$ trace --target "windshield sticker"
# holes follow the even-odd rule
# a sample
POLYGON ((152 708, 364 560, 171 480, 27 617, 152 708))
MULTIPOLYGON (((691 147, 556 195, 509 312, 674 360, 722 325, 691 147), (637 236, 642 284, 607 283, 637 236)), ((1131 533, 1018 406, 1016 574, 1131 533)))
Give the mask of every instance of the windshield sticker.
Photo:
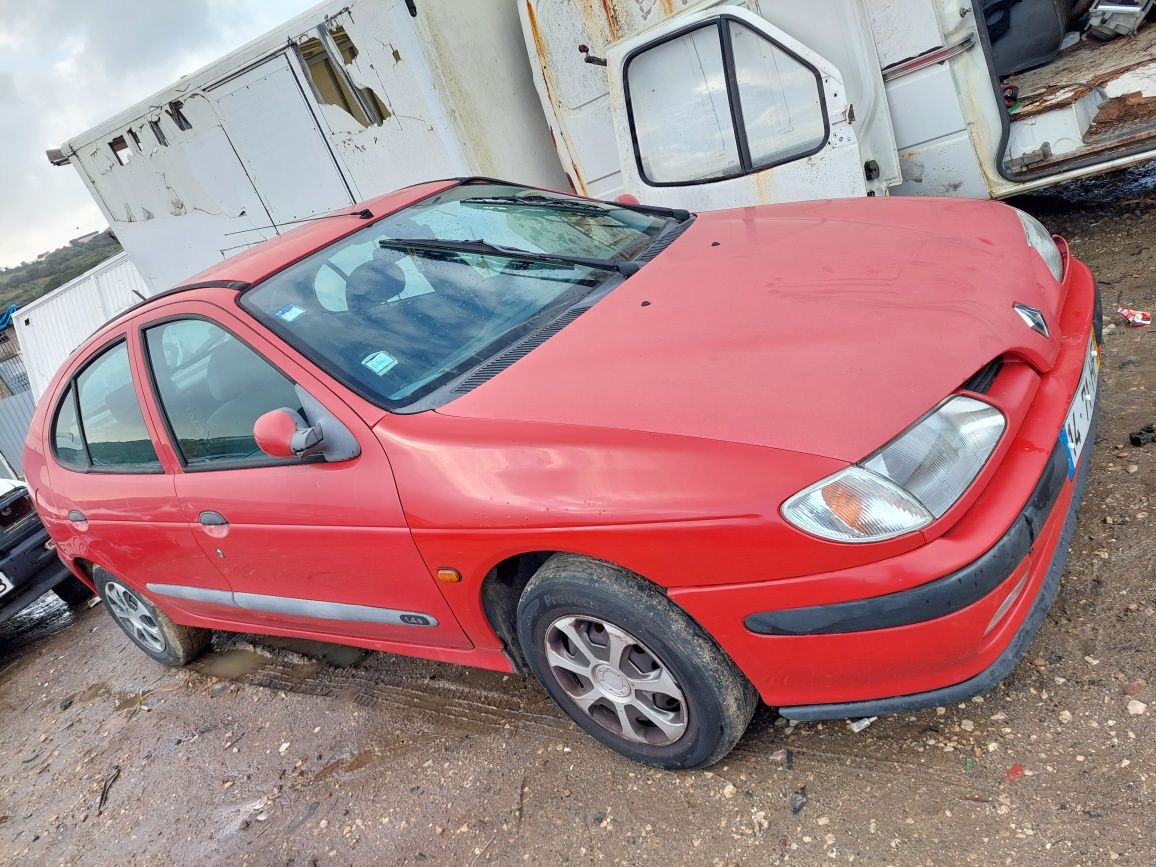
POLYGON ((276 310, 274 315, 282 319, 287 322, 293 322, 306 312, 305 309, 291 303, 289 303, 276 310))
POLYGON ((387 373, 397 366, 398 360, 387 352, 381 351, 377 351, 367 356, 362 360, 361 364, 379 377, 387 373))

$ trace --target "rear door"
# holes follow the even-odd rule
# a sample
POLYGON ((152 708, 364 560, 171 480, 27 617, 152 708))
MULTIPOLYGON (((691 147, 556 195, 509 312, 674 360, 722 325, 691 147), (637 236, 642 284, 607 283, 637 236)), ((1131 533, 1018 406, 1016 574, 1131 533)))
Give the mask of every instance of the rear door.
POLYGON ((84 558, 140 589, 152 583, 175 583, 212 591, 199 598, 167 599, 163 607, 206 617, 220 616, 223 609, 218 602, 228 585, 197 544, 175 499, 173 468, 157 449, 157 430, 147 420, 141 404, 135 358, 136 348, 123 329, 58 387, 54 395, 45 452, 51 484, 36 491, 38 509, 66 562, 84 558))
MULTIPOLYGON (((277 631, 287 630, 316 637, 356 637, 419 645, 470 647, 418 551, 405 520, 388 459, 372 430, 311 371, 295 362, 243 321, 204 301, 172 304, 140 324, 145 366, 155 397, 154 409, 181 470, 175 477, 176 498, 185 521, 207 557, 221 572, 233 593, 234 619, 277 631), (271 459, 257 448, 252 433, 254 421, 263 413, 286 406, 316 424, 306 394, 332 415, 355 436, 361 453, 348 460, 330 463, 271 459)), ((181 596, 182 587, 164 591, 181 596)))
MULTIPOLYGON (((852 83, 835 64, 760 15, 735 5, 722 5, 679 16, 611 47, 607 56, 616 135, 626 191, 647 202, 708 210, 770 202, 864 195, 887 189, 880 160, 864 159, 855 119, 869 96, 874 112, 886 109, 876 60, 870 79, 861 64, 852 83), (847 96, 851 84, 866 93, 857 110, 847 96)), ((879 153, 894 159, 894 144, 887 127, 879 153)))
POLYGON ((350 204, 354 198, 285 54, 280 54, 211 89, 210 95, 221 117, 228 137, 274 223, 285 223, 310 217, 350 204))

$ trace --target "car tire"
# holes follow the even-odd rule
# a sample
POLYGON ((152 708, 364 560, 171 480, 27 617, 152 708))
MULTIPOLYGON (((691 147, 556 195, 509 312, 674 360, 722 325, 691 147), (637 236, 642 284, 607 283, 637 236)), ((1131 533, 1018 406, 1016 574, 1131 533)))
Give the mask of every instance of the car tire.
POLYGON ((155 660, 167 666, 178 667, 186 665, 202 653, 211 643, 211 630, 178 625, 145 597, 101 567, 95 567, 93 580, 100 592, 105 607, 114 621, 139 648, 155 660))
POLYGON ((743 735, 758 704, 758 694, 733 662, 697 623, 649 582, 610 563, 570 554, 557 554, 547 561, 528 583, 518 603, 518 638, 528 665, 545 690, 580 727, 604 745, 635 761, 671 771, 707 767, 725 757, 743 735))
POLYGON ((95 592, 79 579, 70 575, 63 580, 53 588, 53 592, 67 605, 74 608, 82 605, 95 596, 95 592))

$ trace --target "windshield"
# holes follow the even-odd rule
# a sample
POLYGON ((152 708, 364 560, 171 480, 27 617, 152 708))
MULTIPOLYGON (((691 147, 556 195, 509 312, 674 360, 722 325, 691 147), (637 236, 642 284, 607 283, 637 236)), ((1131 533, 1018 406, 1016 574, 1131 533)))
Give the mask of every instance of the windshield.
POLYGON ((301 352, 362 396, 385 408, 396 409, 412 403, 482 363, 543 324, 616 275, 609 265, 637 256, 670 223, 670 219, 612 205, 507 184, 472 183, 451 188, 385 218, 278 273, 242 295, 240 304, 301 352), (444 248, 446 242, 477 242, 468 253, 444 248), (398 239, 415 241, 412 248, 398 247, 398 239), (487 245, 506 248, 505 253, 487 251, 487 245))

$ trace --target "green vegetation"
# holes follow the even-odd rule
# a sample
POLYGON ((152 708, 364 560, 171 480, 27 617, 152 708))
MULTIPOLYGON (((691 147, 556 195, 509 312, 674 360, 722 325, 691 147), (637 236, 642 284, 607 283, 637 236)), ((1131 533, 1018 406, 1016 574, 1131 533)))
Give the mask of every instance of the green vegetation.
POLYGON ((69 244, 36 259, 10 268, 0 269, 0 312, 14 302, 21 306, 40 297, 94 267, 103 261, 120 252, 122 248, 111 231, 106 231, 85 240, 73 240, 69 244))

